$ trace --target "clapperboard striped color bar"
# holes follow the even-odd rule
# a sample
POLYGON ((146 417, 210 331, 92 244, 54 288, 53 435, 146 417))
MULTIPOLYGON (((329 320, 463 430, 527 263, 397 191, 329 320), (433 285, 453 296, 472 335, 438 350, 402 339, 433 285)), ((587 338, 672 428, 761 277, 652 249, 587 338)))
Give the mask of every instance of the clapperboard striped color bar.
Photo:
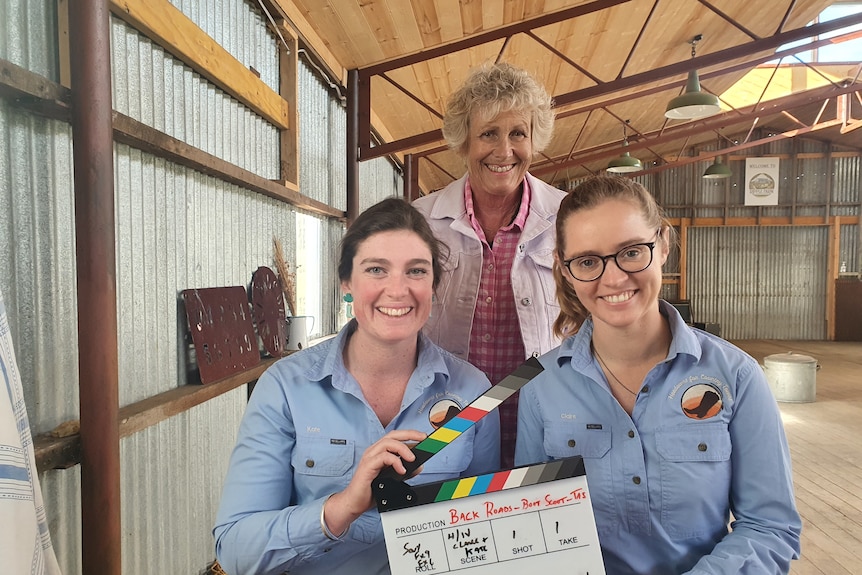
POLYGON ((585 469, 581 455, 568 458, 506 470, 484 475, 414 486, 414 496, 410 501, 410 506, 452 500, 554 481, 562 479, 585 475, 585 469))
MULTIPOLYGON (((522 364, 516 370, 465 407, 461 412, 414 446, 412 450, 416 458, 411 462, 403 462, 408 476, 507 399, 544 370, 537 358, 531 357, 522 364)), ((413 489, 402 481, 403 477, 396 474, 390 468, 380 473, 372 483, 372 491, 381 511, 394 509, 412 505, 414 500, 413 489)))
POLYGON ((544 370, 537 358, 531 357, 520 366, 516 370, 465 407, 461 412, 432 433, 424 440, 412 447, 416 458, 413 462, 404 462, 409 474, 427 461, 463 433, 496 408, 533 378, 544 370))

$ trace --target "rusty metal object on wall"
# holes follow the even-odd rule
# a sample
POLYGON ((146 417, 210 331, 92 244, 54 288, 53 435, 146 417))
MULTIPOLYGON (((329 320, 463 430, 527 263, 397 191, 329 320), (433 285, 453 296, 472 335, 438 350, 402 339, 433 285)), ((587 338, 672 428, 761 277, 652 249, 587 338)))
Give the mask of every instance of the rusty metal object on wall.
POLYGON ((251 287, 251 298, 253 319, 266 352, 273 357, 281 357, 285 352, 285 345, 287 340, 284 296, 280 281, 274 272, 269 267, 261 266, 253 273, 251 287))
POLYGON ((182 290, 188 321, 192 336, 202 383, 211 383, 233 374, 247 369, 260 363, 260 354, 255 333, 246 290, 241 286, 192 289, 182 290))

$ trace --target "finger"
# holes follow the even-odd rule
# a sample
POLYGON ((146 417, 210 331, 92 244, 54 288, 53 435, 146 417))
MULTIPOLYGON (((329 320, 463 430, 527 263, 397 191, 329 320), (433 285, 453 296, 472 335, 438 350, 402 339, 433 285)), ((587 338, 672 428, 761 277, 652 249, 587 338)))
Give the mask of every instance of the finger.
POLYGON ((383 438, 388 438, 403 442, 415 443, 424 440, 428 435, 424 433, 416 430, 397 430, 387 433, 383 438))

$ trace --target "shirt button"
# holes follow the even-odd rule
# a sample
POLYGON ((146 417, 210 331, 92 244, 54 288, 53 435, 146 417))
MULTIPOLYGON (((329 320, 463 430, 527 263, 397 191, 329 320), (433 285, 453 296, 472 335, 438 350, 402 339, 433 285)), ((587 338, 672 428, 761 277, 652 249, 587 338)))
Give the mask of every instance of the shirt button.
POLYGON ((486 342, 491 340, 491 334, 486 334, 483 336, 483 340, 486 341, 486 342))
POLYGON ((576 445, 576 441, 573 439, 569 439, 567 443, 569 447, 575 447, 576 445))
POLYGON ((494 298, 490 297, 491 296, 487 297, 485 301, 489 304, 492 303, 493 299, 494 298))
POLYGON ((310 459, 307 459, 305 463, 306 467, 310 468, 314 467, 315 464, 314 460, 310 459))
POLYGON ((491 271, 494 269, 494 265, 493 263, 489 263, 487 267, 488 270, 491 271))
POLYGON ((646 385, 642 387, 641 391, 644 393, 648 393, 650 390, 650 389, 649 385, 646 385))
POLYGON ((530 298, 522 298, 521 303, 521 304, 525 306, 529 306, 533 303, 532 302, 530 298))
POLYGON ((698 450, 702 452, 708 451, 707 450, 707 445, 704 443, 700 443, 698 446, 698 450))
POLYGON ((628 437, 633 438, 635 437, 635 434, 633 430, 629 430, 628 433, 628 437))
POLYGON ((640 485, 641 481, 641 478, 638 476, 634 476, 632 479, 633 483, 636 485, 640 485))

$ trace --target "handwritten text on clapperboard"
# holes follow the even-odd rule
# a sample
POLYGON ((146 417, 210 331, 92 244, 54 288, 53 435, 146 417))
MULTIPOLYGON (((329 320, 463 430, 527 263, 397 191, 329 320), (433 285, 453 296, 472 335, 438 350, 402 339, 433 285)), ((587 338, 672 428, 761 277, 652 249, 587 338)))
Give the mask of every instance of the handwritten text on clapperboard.
POLYGON ((464 569, 477 572, 500 573, 497 563, 518 560, 520 568, 543 567, 566 567, 566 573, 604 574, 586 482, 582 476, 556 481, 424 505, 382 514, 393 575, 420 573, 442 573, 464 569))

